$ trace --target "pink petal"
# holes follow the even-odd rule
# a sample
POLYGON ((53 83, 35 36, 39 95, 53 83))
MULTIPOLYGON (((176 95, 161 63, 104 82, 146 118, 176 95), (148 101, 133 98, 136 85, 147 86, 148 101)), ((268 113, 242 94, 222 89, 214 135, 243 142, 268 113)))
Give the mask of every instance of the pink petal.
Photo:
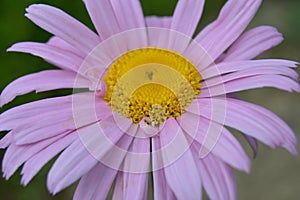
POLYGON ((169 28, 171 27, 172 17, 164 17, 152 16, 148 16, 145 18, 147 27, 165 28, 169 28))
POLYGON ((11 133, 7 133, 4 137, 1 138, 0 143, 0 149, 2 149, 6 148, 13 142, 13 138, 11 133))
POLYGON ((292 154, 297 154, 297 150, 296 147, 297 143, 297 139, 293 131, 285 122, 272 112, 260 106, 243 101, 239 100, 231 99, 229 99, 232 103, 237 104, 241 106, 247 107, 247 108, 252 110, 258 113, 267 121, 268 121, 269 127, 274 126, 277 134, 279 136, 283 139, 282 143, 283 147, 284 147, 289 150, 292 154))
MULTIPOLYGON (((218 121, 218 118, 214 119, 218 122, 236 129, 265 143, 273 148, 280 146, 285 148, 293 154, 296 154, 296 140, 294 135, 290 128, 277 117, 269 111, 266 113, 264 112, 268 110, 263 109, 258 106, 253 105, 249 108, 250 103, 245 103, 239 100, 227 98, 226 103, 227 112, 226 116, 225 121, 218 121), (279 123, 280 125, 276 124, 279 123)), ((210 108, 211 109, 210 101, 206 99, 197 100, 202 106, 202 110, 201 115, 209 119, 211 118, 210 108)), ((224 101, 223 99, 215 100, 220 102, 224 101)))
POLYGON ((221 95, 250 89, 266 87, 272 87, 283 90, 291 92, 295 91, 296 92, 300 92, 300 88, 297 82, 291 79, 284 76, 278 75, 255 75, 257 76, 252 76, 241 78, 240 79, 238 75, 234 78, 236 79, 225 83, 206 88, 203 89, 200 94, 200 97, 209 97, 221 95))
POLYGON ((261 26, 252 29, 248 31, 238 38, 230 48, 227 53, 225 59, 224 57, 224 61, 228 61, 247 60, 253 59, 261 54, 265 51, 281 43, 283 40, 282 34, 278 32, 276 28, 268 26, 261 26))
POLYGON ((273 59, 262 59, 260 60, 235 61, 218 63, 217 65, 213 65, 201 71, 201 76, 205 79, 218 76, 224 74, 246 70, 255 70, 259 73, 258 69, 262 69, 261 74, 267 73, 270 74, 280 74, 288 76, 294 79, 298 79, 298 75, 294 70, 288 69, 297 67, 297 62, 287 60, 273 59))
POLYGON ((48 44, 55 47, 68 51, 69 51, 83 58, 84 58, 87 56, 84 54, 79 50, 75 48, 65 41, 56 36, 54 36, 50 38, 47 43, 48 44))
POLYGON ((38 56, 64 69, 74 71, 76 72, 82 63, 84 59, 75 54, 69 51, 64 50, 57 47, 52 46, 48 44, 32 42, 22 42, 20 43, 14 44, 14 45, 7 50, 7 51, 12 52, 19 52, 28 53, 33 55, 38 56))
POLYGON ((174 200, 176 199, 175 195, 172 191, 168 184, 167 185, 165 174, 163 170, 161 169, 154 172, 153 171, 154 187, 154 199, 158 200, 161 199, 170 200, 174 200))
POLYGON ((48 175, 47 185, 49 190, 54 194, 62 190, 67 187, 73 183, 90 170, 112 149, 117 142, 122 136, 123 132, 116 126, 112 116, 105 119, 98 123, 93 124, 82 128, 78 130, 79 138, 61 154, 52 167, 48 175))
MULTIPOLYGON (((67 126, 63 124, 67 124, 67 120, 60 122, 54 122, 54 124, 47 124, 45 125, 40 128, 36 127, 38 126, 30 127, 30 125, 26 126, 20 126, 17 128, 12 130, 11 133, 12 133, 15 144, 20 145, 28 145, 37 142, 39 142, 45 139, 49 138, 71 131, 75 129, 75 125, 73 123, 69 123, 70 125, 71 126, 67 126)), ((48 123, 43 121, 42 124, 48 123)))
POLYGON ((147 29, 147 33, 149 38, 149 46, 161 48, 172 50, 179 53, 183 53, 191 42, 191 38, 190 38, 183 34, 176 31, 170 29, 160 28, 151 28, 151 27, 147 29))
POLYGON ((280 75, 291 78, 295 80, 299 79, 298 78, 298 74, 293 70, 289 68, 285 67, 279 67, 265 66, 267 67, 262 66, 260 67, 254 67, 250 69, 241 70, 233 73, 223 75, 222 78, 218 77, 209 79, 210 80, 205 80, 205 82, 203 86, 203 88, 208 88, 216 85, 221 84, 239 79, 240 79, 262 75, 280 75))
POLYGON ((160 31, 156 28, 160 28, 169 29, 171 25, 172 17, 164 17, 150 16, 145 18, 147 27, 150 27, 148 31, 149 45, 150 46, 158 46, 162 47, 163 46, 167 46, 166 42, 165 41, 168 37, 169 36, 169 32, 165 30, 166 31, 160 31))
POLYGON ((253 154, 254 159, 257 155, 258 151, 258 143, 257 139, 256 139, 253 137, 243 134, 242 134, 245 138, 252 149, 253 153, 253 154))
POLYGON ((186 49, 190 42, 190 38, 183 34, 172 30, 170 28, 172 20, 172 17, 163 17, 149 16, 151 17, 146 17, 146 23, 149 28, 148 28, 147 32, 149 40, 149 46, 162 48, 166 48, 174 51, 183 53, 185 49, 186 49))
MULTIPOLYGON (((16 109, 24 112, 18 112, 14 114, 14 112, 7 112, 0 116, 0 125, 2 124, 3 128, 10 129, 16 144, 20 145, 33 143, 58 135, 67 131, 70 131, 95 122, 105 118, 109 115, 111 115, 111 110, 103 100, 99 98, 94 99, 94 94, 76 94, 76 104, 75 101, 64 102, 63 100, 59 101, 62 104, 54 105, 49 104, 47 109, 37 108, 33 108, 27 112, 24 105, 24 109, 16 109), (93 103, 89 102, 89 98, 93 98, 93 103), (96 117, 94 114, 95 112, 99 114, 96 117), (81 112, 81 117, 76 115, 81 112), (1 117, 3 117, 3 121, 1 123, 1 117), (39 124, 35 122, 39 120, 39 124)), ((43 101, 34 103, 37 106, 43 103, 43 101)))
MULTIPOLYGON (((35 115, 27 116, 27 118, 22 116, 23 115, 19 115, 20 117, 13 119, 11 119, 7 125, 7 126, 11 123, 18 123, 14 126, 9 127, 14 131, 18 132, 19 130, 22 131, 22 129, 25 133, 27 128, 29 131, 24 136, 32 131, 39 129, 43 127, 54 125, 60 122, 64 122, 66 129, 70 125, 66 123, 69 122, 70 124, 74 124, 74 122, 72 123, 73 116, 72 115, 72 104, 69 104, 65 107, 61 106, 56 110, 51 110, 50 109, 48 113, 39 113, 35 115), (39 124, 34 122, 39 121, 39 124)), ((54 106, 50 108, 58 108, 54 106)), ((15 133, 14 136, 18 136, 15 133)), ((9 119, 8 117, 7 120, 9 119)))
POLYGON ((2 106, 13 100, 17 96, 23 95, 32 92, 32 91, 41 92, 52 90, 70 88, 78 87, 83 88, 88 88, 91 83, 86 79, 82 77, 78 76, 73 72, 60 70, 47 70, 28 75, 22 77, 17 79, 9 84, 2 92, 0 98, 0 106, 2 106), (75 85, 75 79, 77 79, 79 83, 75 85))
MULTIPOLYGON (((256 138, 246 135, 242 133, 242 135, 246 140, 250 146, 253 152, 253 158, 256 158, 258 151, 258 140, 256 138)), ((237 99, 240 100, 240 98, 235 94, 237 93, 229 93, 231 94, 227 94, 227 98, 237 99)))
POLYGON ((47 31, 62 39, 86 55, 96 46, 99 44, 100 40, 98 36, 88 28, 84 25, 64 12, 54 7, 46 5, 40 4, 35 4, 26 9, 27 13, 26 16, 36 24, 47 31), (80 36, 80 39, 77 37, 80 36))
MULTIPOLYGON (((151 173, 153 173, 153 177, 154 195, 154 199, 157 200, 162 199, 171 200, 175 200, 176 198, 174 194, 168 184, 166 180, 165 173, 163 169, 158 169, 160 170, 155 170, 151 173)), ((158 137, 152 137, 152 150, 153 152, 158 151, 161 149, 160 138, 158 137)), ((155 156, 152 157, 153 168, 155 168, 155 166, 159 166, 162 159, 162 157, 160 153, 159 155, 155 156)))
POLYGON ((205 1, 203 0, 189 0, 184 1, 179 1, 173 15, 173 21, 172 19, 171 29, 178 31, 186 35, 191 38, 193 35, 195 31, 199 21, 201 17, 204 6, 205 1))
POLYGON ((106 166, 99 162, 98 163, 98 164, 86 174, 81 178, 74 195, 73 199, 76 200, 90 199, 105 200, 116 176, 118 171, 110 168, 106 166))
MULTIPOLYGON (((98 163, 92 170, 82 177, 78 186, 75 193, 74 199, 105 199, 109 191, 115 177, 118 171, 118 170, 122 169, 122 164, 128 150, 133 139, 131 136, 124 134, 120 140, 115 144, 114 148, 111 148, 101 159, 98 163), (116 147, 121 149, 125 153, 121 153, 115 149, 116 147)), ((132 129, 137 130, 136 125, 132 123, 132 129)), ((135 134, 133 130, 131 131, 135 134)))
POLYGON ((0 115, 0 130, 10 130, 17 127, 21 122, 24 122, 28 116, 34 116, 38 114, 45 113, 55 110, 61 109, 62 107, 70 105, 72 101, 72 96, 62 96, 64 97, 60 97, 50 98, 33 102, 18 106, 8 110, 0 115))
POLYGON ((130 41, 129 45, 129 49, 134 49, 138 47, 135 47, 132 48, 130 43, 134 43, 138 44, 132 46, 139 46, 140 48, 143 46, 147 46, 147 34, 145 28, 143 34, 142 31, 145 26, 146 26, 144 17, 140 2, 139 0, 123 1, 115 0, 111 0, 112 7, 113 7, 116 18, 120 27, 121 32, 129 30, 141 28, 140 31, 134 31, 132 32, 133 36, 135 39, 130 41))
POLYGON ((141 5, 139 0, 123 1, 115 0, 111 0, 111 3, 115 13, 116 18, 120 26, 122 32, 130 29, 141 28, 145 27, 145 22, 143 13, 141 5))
POLYGON ((132 200, 147 199, 148 193, 148 173, 138 174, 140 173, 134 174, 136 173, 129 173, 119 172, 116 178, 116 181, 114 190, 113 199, 119 200, 117 199, 132 200))
POLYGON ((209 66, 215 66, 214 61, 210 56, 208 52, 196 41, 195 40, 191 40, 190 42, 189 40, 188 46, 187 46, 182 54, 185 57, 190 61, 192 62, 199 72, 201 72, 206 68, 209 66))
POLYGON ((148 173, 150 161, 150 142, 149 138, 134 138, 123 163, 124 167, 118 174, 114 191, 113 199, 147 199, 148 183, 148 173), (142 170, 135 171, 137 159, 139 163, 138 166, 142 170), (132 152, 136 156, 130 156, 132 152))
POLYGON ((43 166, 59 153, 73 142, 77 137, 78 136, 74 133, 70 133, 70 134, 58 140, 44 149, 39 152, 29 159, 28 159, 24 165, 21 174, 22 172, 22 179, 21 181, 24 186, 27 185, 43 166))
POLYGON ((65 135, 63 134, 60 135, 55 137, 49 138, 40 142, 29 145, 24 145, 20 146, 13 144, 10 145, 7 150, 3 159, 2 165, 2 169, 5 177, 7 179, 26 161, 39 152, 53 143, 57 141, 65 135))
POLYGON ((170 187, 178 199, 201 199, 202 195, 201 188, 201 183, 197 168, 193 157, 190 148, 186 149, 186 151, 182 151, 180 157, 172 163, 168 162, 173 159, 172 156, 179 148, 177 143, 173 141, 170 144, 169 142, 173 134, 176 134, 176 140, 180 140, 180 143, 185 147, 189 147, 188 142, 184 134, 178 125, 175 119, 169 118, 166 122, 164 127, 160 133, 160 140, 162 146, 169 145, 172 147, 168 150, 162 150, 162 158, 165 163, 169 163, 171 165, 165 166, 164 170, 167 182, 170 187), (181 184, 184 182, 186 184, 181 184))
POLYGON ((69 186, 76 181, 82 176, 92 169, 98 162, 86 149, 82 144, 80 139, 78 139, 70 145, 60 156, 56 161, 52 167, 48 174, 47 182, 47 186, 49 190, 52 194, 55 194, 69 186))
MULTIPOLYGON (((246 153, 241 145, 237 139, 222 125, 215 122, 188 112, 186 112, 182 117, 180 125, 183 129, 186 132, 201 145, 204 146, 208 143, 215 143, 212 149, 211 148, 211 153, 230 165, 238 169, 246 172, 250 172, 250 161, 246 153), (212 133, 216 133, 220 131, 219 137, 215 139, 215 137, 212 133), (195 131, 193 130, 197 130, 197 133, 194 138, 190 133, 195 131), (197 125, 196 121, 199 121, 199 124, 197 125)), ((200 149, 197 149, 198 154, 200 153, 200 149)))
MULTIPOLYGON (((141 176, 145 174, 148 174, 150 161, 150 142, 149 138, 141 138, 135 137, 137 138, 133 138, 133 140, 131 144, 127 154, 123 162, 123 167, 121 170, 125 172, 134 173, 140 174, 141 176), (139 160, 139 164, 137 167, 136 163, 136 160, 139 160)), ((139 128, 139 133, 143 130, 139 128)), ((124 173, 125 176, 127 176, 127 173, 124 173)))
MULTIPOLYGON (((236 194, 236 188, 233 171, 232 170, 229 166, 216 157, 211 154, 210 154, 203 159, 198 160, 197 164, 203 185, 210 199, 214 200, 225 199, 232 200, 237 199, 236 194)), ((197 155, 196 153, 193 155, 197 155)))
POLYGON ((214 60, 220 56, 240 35, 248 25, 254 16, 258 9, 261 3, 261 0, 229 0, 225 5, 219 15, 218 19, 203 29, 195 39, 208 53, 214 60))
MULTIPOLYGON (((26 127, 27 124, 20 126, 20 132, 14 132, 15 128, 13 131, 15 134, 14 140, 15 138, 17 144, 26 144, 42 140, 49 137, 59 134, 66 131, 75 130, 91 124, 103 119, 107 118, 107 116, 111 115, 111 111, 109 107, 103 102, 99 103, 99 101, 95 106, 98 106, 97 110, 94 110, 94 106, 83 105, 82 104, 80 108, 78 107, 75 109, 79 112, 83 115, 80 119, 76 117, 74 119, 74 114, 71 106, 66 110, 64 114, 60 114, 54 113, 44 117, 47 120, 40 120, 40 123, 37 125, 31 125, 31 127, 26 127), (96 117, 91 115, 90 109, 99 114, 99 109, 101 113, 96 117), (51 116, 55 116, 54 118, 51 116)), ((33 122, 28 122, 29 126, 33 122)), ((62 112, 64 110, 59 110, 62 112)))
POLYGON ((56 161, 52 167, 48 174, 47 184, 48 188, 51 193, 55 194, 70 185, 86 173, 97 164, 98 161, 89 153, 85 147, 81 142, 82 141, 78 138, 65 150, 63 152, 56 161))
POLYGON ((95 27, 101 38, 104 40, 122 31, 119 22, 113 9, 112 3, 111 0, 104 0, 100 1, 90 0, 84 0, 84 2, 95 27))
MULTIPOLYGON (((32 126, 36 125, 39 126, 35 121, 46 117, 51 118, 54 118, 47 123, 51 125, 51 121, 56 119, 58 117, 63 117, 71 119, 74 122, 72 113, 77 115, 77 112, 84 112, 90 115, 97 113, 97 118, 93 116, 83 116, 82 115, 83 119, 101 119, 111 113, 109 108, 104 100, 95 96, 95 94, 91 92, 83 93, 75 94, 68 96, 50 98, 29 103, 15 107, 5 112, 0 115, 0 130, 9 130, 17 128, 18 126, 27 124, 27 125, 32 126), (60 112, 62 109, 65 113, 60 112)), ((81 124, 86 125, 85 122, 87 120, 82 120, 81 124)), ((80 119, 80 116, 76 116, 76 119, 80 119)), ((92 121, 87 121, 88 124, 92 121)), ((77 120, 77 124, 79 123, 77 120)))
MULTIPOLYGON (((122 136, 114 145, 109 148, 105 155, 103 155, 100 159, 102 163, 111 168, 114 169, 121 171, 125 171, 127 172, 131 170, 131 168, 125 166, 125 161, 128 164, 129 159, 127 158, 129 153, 129 149, 134 139, 135 138, 131 136, 131 134, 135 135, 137 131, 137 127, 134 123, 127 129, 131 129, 132 133, 128 134, 127 130, 122 130, 122 136)), ((103 145, 103 149, 104 148, 108 145, 103 145)), ((140 162, 143 163, 143 162, 144 161, 140 162)))

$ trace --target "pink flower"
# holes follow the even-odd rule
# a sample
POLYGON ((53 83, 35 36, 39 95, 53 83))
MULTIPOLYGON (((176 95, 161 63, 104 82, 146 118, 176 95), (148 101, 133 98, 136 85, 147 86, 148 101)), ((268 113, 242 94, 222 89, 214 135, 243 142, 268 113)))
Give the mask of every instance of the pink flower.
POLYGON ((283 39, 281 34, 273 27, 263 26, 255 28, 243 33, 261 4, 261 0, 229 0, 223 8, 218 18, 202 30, 195 38, 191 39, 202 14, 204 0, 179 1, 172 17, 144 17, 138 0, 125 1, 111 0, 84 0, 88 11, 98 34, 57 8, 45 5, 33 5, 28 8, 26 16, 37 25, 54 35, 47 43, 25 42, 13 45, 8 51, 29 53, 40 57, 60 68, 56 70, 48 70, 22 77, 14 81, 3 90, 0 99, 1 106, 11 101, 17 96, 34 91, 38 92, 65 88, 86 89, 75 91, 72 95, 41 100, 13 108, 0 115, 0 131, 9 131, 0 142, 0 148, 7 148, 2 167, 4 175, 7 180, 23 163, 22 174, 22 184, 27 185, 43 166, 56 155, 60 154, 49 172, 47 184, 49 190, 53 195, 81 179, 73 199, 105 199, 110 189, 114 183, 113 199, 147 199, 149 171, 153 174, 154 199, 202 199, 202 186, 211 199, 236 199, 236 189, 232 167, 249 173, 250 161, 239 142, 226 127, 231 127, 242 132, 256 155, 258 139, 273 148, 282 147, 297 155, 295 135, 288 125, 270 111, 258 106, 235 98, 233 93, 245 90, 264 87, 273 87, 291 92, 299 92, 298 75, 293 69, 298 63, 288 60, 274 59, 252 60, 263 52, 280 43, 283 39))

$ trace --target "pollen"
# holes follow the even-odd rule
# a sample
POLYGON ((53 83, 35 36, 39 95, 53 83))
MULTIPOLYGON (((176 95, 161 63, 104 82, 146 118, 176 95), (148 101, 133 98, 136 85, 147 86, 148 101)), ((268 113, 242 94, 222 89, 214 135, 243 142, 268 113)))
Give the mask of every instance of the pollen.
POLYGON ((148 124, 156 127, 164 123, 167 119, 179 117, 184 113, 186 109, 200 92, 201 86, 201 76, 193 64, 187 59, 179 53, 165 49, 148 47, 149 48, 138 49, 127 52, 118 58, 110 67, 104 78, 107 88, 104 98, 112 108, 112 110, 132 120, 135 124, 139 124, 143 120, 148 124))

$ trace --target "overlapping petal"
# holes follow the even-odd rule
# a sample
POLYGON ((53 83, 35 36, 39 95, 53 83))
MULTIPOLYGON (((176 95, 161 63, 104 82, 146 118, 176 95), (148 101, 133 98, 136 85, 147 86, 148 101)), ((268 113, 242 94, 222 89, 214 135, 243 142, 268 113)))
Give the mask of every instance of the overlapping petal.
POLYGON ((71 133, 58 140, 42 150, 27 160, 22 169, 22 179, 21 181, 23 185, 27 185, 43 166, 59 153, 70 145, 77 138, 77 134, 75 132, 71 132, 71 133))
POLYGON ((216 21, 213 22, 207 26, 197 35, 195 39, 208 53, 213 59, 216 59, 238 38, 248 25, 256 13, 262 1, 260 0, 229 0, 222 9, 216 21))
POLYGON ((294 79, 298 79, 298 74, 294 71, 288 68, 296 68, 298 63, 293 61, 277 59, 262 59, 260 60, 255 60, 235 61, 225 62, 219 63, 203 70, 201 73, 203 79, 208 79, 214 77, 220 77, 221 75, 225 75, 229 73, 241 71, 246 70, 254 70, 261 74, 267 73, 268 74, 276 74, 285 75, 294 79), (261 72, 259 72, 259 69, 261 69, 261 72))
MULTIPOLYGON (((248 172, 250 171, 250 161, 247 155, 238 140, 221 124, 215 122, 206 118, 199 116, 188 111, 180 120, 186 123, 180 123, 182 129, 196 141, 197 141, 199 145, 205 145, 205 142, 214 143, 215 141, 215 144, 211 151, 212 154, 233 167, 248 172), (219 138, 215 138, 213 134, 215 134, 220 131, 219 138), (196 135, 191 135, 196 129, 196 135)), ((198 153, 200 153, 200 149, 197 149, 198 153)))
POLYGON ((26 15, 29 19, 42 28, 56 36, 62 39, 71 45, 75 48, 81 51, 84 55, 88 55, 88 54, 95 46, 99 44, 100 40, 98 36, 88 28, 84 25, 61 10, 51 6, 40 4, 35 4, 26 9, 27 13, 26 15), (77 37, 80 36, 80 39, 77 37))
POLYGON ((102 40, 104 40, 108 38, 113 35, 121 32, 121 28, 113 8, 111 0, 103 0, 99 1, 91 0, 84 0, 86 7, 94 25, 96 29, 102 40))
POLYGON ((161 156, 164 163, 164 171, 166 178, 167 183, 172 190, 176 197, 176 198, 181 199, 187 198, 190 199, 201 199, 202 194, 201 189, 201 182, 195 162, 189 147, 188 141, 182 130, 174 119, 169 119, 160 133, 160 138, 161 146, 163 147, 167 145, 169 149, 161 151, 161 156), (173 145, 177 142, 173 142, 174 134, 177 139, 181 143, 183 148, 187 147, 186 151, 181 151, 183 155, 179 155, 175 161, 170 163, 177 151, 178 145, 173 145), (187 184, 182 184, 183 180, 187 184), (188 165, 185 163, 189 163, 188 165))
MULTIPOLYGON (((244 102, 240 100, 228 98, 226 100, 227 113, 224 121, 218 121, 218 118, 212 119, 217 121, 217 122, 236 129, 259 140, 273 148, 278 147, 284 147, 293 154, 296 154, 296 142, 294 134, 287 125, 274 114, 266 109, 262 108, 259 106, 244 102), (241 106, 245 104, 248 106, 241 106)), ((202 111, 199 115, 206 117, 207 119, 211 119, 210 111, 212 106, 209 99, 202 99, 198 100, 199 104, 203 107, 202 111)), ((222 99, 215 99, 215 101, 225 101, 222 99)))
MULTIPOLYGON (((77 138, 59 157, 53 165, 49 172, 47 182, 47 186, 50 192, 54 194, 58 193, 58 192, 67 187, 76 181, 81 177, 92 169, 99 161, 93 157, 84 146, 79 138, 77 138)), ((90 133, 89 136, 93 136, 90 133)))
POLYGON ((223 95, 223 94, 236 92, 246 90, 258 88, 268 87, 272 87, 290 92, 300 92, 300 89, 298 83, 290 79, 283 76, 273 75, 256 75, 258 76, 253 76, 249 77, 241 78, 236 77, 235 80, 228 82, 223 85, 218 85, 214 86, 209 89, 203 89, 201 94, 200 97, 207 97, 223 95), (225 87, 225 89, 226 93, 221 90, 225 87))
MULTIPOLYGON (((12 130, 11 133, 12 134, 16 144, 20 145, 29 144, 41 141, 45 139, 59 135, 66 132, 76 130, 76 129, 96 122, 107 117, 111 112, 104 101, 99 99, 95 99, 95 105, 81 103, 76 105, 76 111, 83 113, 80 118, 74 116, 72 100, 73 96, 67 96, 65 97, 42 100, 20 106, 3 113, 0 117, 0 130, 12 130), (95 108, 99 111, 96 119, 91 113, 95 108), (39 121, 39 124, 34 122, 39 121)), ((76 95, 77 102, 86 102, 92 97, 94 97, 94 93, 86 94, 84 95, 80 94, 76 95)))
MULTIPOLYGON (((171 189, 166 180, 166 178, 165 173, 163 169, 153 170, 153 179, 154 195, 154 199, 157 200, 162 199, 171 200, 176 199, 174 192, 171 189)), ((157 151, 159 151, 162 147, 159 140, 161 139, 158 137, 153 137, 152 140, 152 148, 154 152, 157 151)), ((159 166, 159 165, 162 161, 162 155, 160 154, 156 156, 155 157, 152 157, 153 169, 155 166, 159 166)))
POLYGON ((123 1, 114 0, 110 0, 115 14, 117 20, 120 26, 121 31, 124 31, 136 28, 141 28, 145 27, 145 22, 143 13, 141 5, 139 0, 123 1))
POLYGON ((186 35, 191 38, 193 35, 199 22, 202 15, 203 10, 205 1, 203 0, 187 0, 183 1, 179 1, 175 10, 170 28, 176 31, 178 31, 186 35))
POLYGON ((283 37, 281 33, 279 33, 277 29, 273 27, 267 26, 261 26, 252 29, 248 31, 238 38, 234 43, 229 49, 223 61, 249 60, 253 59, 261 54, 265 51, 279 44, 283 41, 283 37))
POLYGON ((171 26, 172 21, 172 17, 165 17, 151 16, 147 16, 145 19, 147 27, 151 27, 164 28, 170 28, 171 26))
POLYGON ((143 16, 140 0, 125 1, 111 0, 83 0, 99 36, 81 23, 62 11, 54 7, 40 4, 29 6, 26 16, 36 24, 54 35, 47 43, 26 42, 13 45, 8 51, 24 52, 38 56, 64 70, 49 70, 21 77, 7 86, 0 95, 0 107, 18 96, 34 91, 38 92, 66 88, 89 88, 89 92, 42 100, 13 108, 0 115, 0 131, 10 131, 0 141, 0 148, 8 148, 2 164, 4 176, 8 178, 23 164, 21 183, 26 186, 46 163, 61 152, 48 174, 47 187, 53 195, 80 179, 73 199, 106 199, 110 189, 114 186, 113 199, 146 199, 148 191, 148 171, 151 163, 153 172, 154 199, 202 199, 202 186, 211 199, 237 199, 236 188, 232 167, 248 172, 250 168, 249 158, 238 141, 226 127, 230 127, 243 132, 256 156, 258 139, 273 148, 283 147, 293 154, 297 154, 297 140, 293 132, 287 124, 269 110, 231 97, 231 93, 244 90, 263 87, 273 87, 288 91, 300 92, 297 74, 294 70, 298 63, 286 60, 273 59, 263 60, 250 60, 282 41, 282 35, 273 27, 263 26, 252 29, 242 34, 261 4, 262 0, 228 0, 217 19, 206 27, 196 36, 195 41, 191 40, 201 17, 205 0, 185 0, 179 1, 172 17, 143 16), (121 115, 113 112, 110 106, 97 91, 96 83, 103 77, 107 67, 121 55, 133 49, 144 48, 148 46, 167 49, 181 54, 193 63, 203 78, 201 93, 180 117, 170 118, 161 126, 161 130, 151 138, 138 138, 146 135, 143 128, 121 115), (209 154, 203 158, 199 154, 202 148, 206 148, 207 143, 213 144, 208 149, 209 154), (97 45, 99 52, 87 57, 97 45), (225 110, 216 108, 216 104, 225 105, 225 110), (194 109, 195 103, 201 110, 194 109), (229 96, 225 100, 221 95, 229 96))
POLYGON ((19 146, 15 144, 10 144, 4 156, 2 163, 2 170, 5 178, 7 179, 26 161, 35 155, 42 150, 60 139, 65 135, 63 134, 57 136, 46 139, 40 142, 28 145, 25 145, 19 146))
POLYGON ((237 199, 236 191, 236 187, 234 179, 234 175, 232 170, 229 166, 219 159, 211 154, 201 160, 198 160, 197 164, 199 169, 199 171, 203 184, 204 187, 209 197, 213 200, 224 199, 228 199, 233 200, 237 199))
POLYGON ((77 55, 82 57, 83 59, 86 55, 81 53, 81 51, 75 48, 71 45, 62 39, 60 39, 60 38, 56 36, 52 36, 47 42, 47 44, 48 44, 55 47, 68 51, 69 51, 77 55))
POLYGON ((42 58, 64 69, 73 71, 77 72, 79 68, 83 61, 83 58, 77 55, 70 51, 65 50, 48 44, 33 42, 22 42, 14 45, 7 50, 7 51, 12 52, 19 52, 28 53, 42 58))
POLYGON ((106 166, 101 163, 98 162, 98 164, 86 174, 82 176, 75 192, 73 199, 75 200, 90 199, 105 200, 108 194, 112 184, 116 176, 118 171, 109 167, 106 166))
POLYGON ((17 96, 23 95, 33 91, 41 92, 59 89, 74 88, 76 87, 81 88, 87 88, 91 85, 90 81, 89 81, 81 76, 76 75, 74 72, 59 70, 48 70, 40 72, 24 76, 10 83, 2 92, 0 98, 0 107, 8 103, 14 99, 17 96), (77 83, 75 86, 75 78, 77 83))

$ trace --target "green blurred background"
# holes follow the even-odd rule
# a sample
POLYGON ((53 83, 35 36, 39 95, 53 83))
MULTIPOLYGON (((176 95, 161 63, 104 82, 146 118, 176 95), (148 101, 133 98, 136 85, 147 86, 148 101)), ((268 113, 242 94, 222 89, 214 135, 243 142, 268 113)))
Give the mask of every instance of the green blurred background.
MULTIPOLYGON (((81 0, 24 0, 20 1, 8 0, 1 0, 0 7, 0 31, 1 35, 0 40, 0 91, 11 81, 23 75, 54 67, 40 59, 29 55, 16 53, 6 53, 6 49, 15 42, 26 41, 34 41, 45 42, 51 35, 36 26, 24 17, 25 8, 34 3, 44 3, 56 6, 64 10, 86 24, 93 29, 87 13, 81 0)), ((236 172, 239 199, 246 200, 250 199, 279 200, 283 199, 294 200, 300 199, 300 156, 295 157, 291 156, 288 152, 282 149, 277 149, 274 151, 262 144, 260 144, 258 157, 253 160, 251 173, 247 174, 236 172)), ((262 6, 249 28, 259 25, 272 25, 278 28, 285 36, 285 41, 279 46, 262 55, 263 58, 284 58, 299 61, 300 43, 299 35, 300 31, 300 0, 265 0, 262 6)), ((267 89, 248 91, 240 93, 240 97, 247 100, 269 108, 281 117, 293 128, 300 140, 300 109, 299 105, 300 101, 300 95, 283 92, 273 89, 267 89)), ((8 182, 0 177, 0 199, 6 200, 53 199, 59 200, 60 199, 66 200, 71 199, 75 186, 73 186, 66 190, 55 196, 48 194, 46 187, 46 176, 52 162, 39 173, 27 187, 20 186, 20 169, 8 182)), ((145 15, 172 15, 177 0, 141 0, 145 15)), ((199 26, 199 30, 216 17, 225 0, 208 0, 205 9, 204 15, 199 26)), ((65 94, 71 91, 66 91, 48 92, 42 93, 37 95, 33 93, 22 97, 18 97, 14 102, 6 106, 0 110, 2 112, 11 107, 42 98, 65 94)), ((242 139, 241 141, 251 156, 252 156, 249 148, 242 139)), ((2 159, 4 151, 0 150, 0 158, 2 159)), ((5 133, 0 133, 1 138, 5 133)), ((235 133, 238 138, 239 133, 235 133)))

